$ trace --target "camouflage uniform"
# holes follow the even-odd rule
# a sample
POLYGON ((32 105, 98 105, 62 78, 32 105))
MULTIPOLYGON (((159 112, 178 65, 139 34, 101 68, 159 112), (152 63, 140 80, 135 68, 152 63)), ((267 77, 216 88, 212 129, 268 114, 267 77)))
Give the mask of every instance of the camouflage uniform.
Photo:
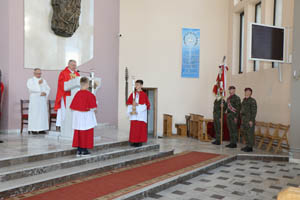
POLYGON ((237 143, 238 131, 238 123, 233 119, 239 119, 239 117, 241 106, 241 101, 240 97, 235 94, 227 98, 227 125, 230 135, 230 144, 235 144, 237 143))
POLYGON ((254 145, 254 138, 255 124, 255 120, 257 112, 257 104, 255 99, 251 97, 247 98, 244 98, 241 109, 241 130, 245 136, 246 140, 247 146, 252 148, 254 145), (249 123, 251 120, 253 124, 251 128, 249 124, 249 123))
MULTIPOLYGON (((221 121, 220 123, 221 115, 221 99, 217 99, 214 101, 213 118, 214 124, 214 128, 216 135, 216 141, 220 142, 220 137, 221 121)), ((224 107, 223 108, 223 112, 224 114, 227 108, 227 105, 225 101, 223 100, 224 107)))

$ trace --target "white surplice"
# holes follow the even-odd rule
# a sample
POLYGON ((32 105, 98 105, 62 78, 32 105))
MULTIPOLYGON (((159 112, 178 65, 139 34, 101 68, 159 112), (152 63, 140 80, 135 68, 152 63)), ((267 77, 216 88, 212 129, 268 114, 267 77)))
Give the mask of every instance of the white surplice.
POLYGON ((29 100, 28 123, 28 131, 44 131, 49 129, 49 118, 47 102, 48 96, 50 92, 50 88, 47 83, 43 78, 43 83, 39 85, 39 81, 42 78, 38 78, 34 77, 30 78, 27 82, 27 87, 29 91, 30 95, 29 100), (41 96, 42 91, 46 93, 46 96, 41 96))
POLYGON ((97 109, 92 109, 89 111, 85 112, 77 111, 73 110, 72 113, 73 116, 72 127, 75 130, 88 130, 97 126, 97 122, 95 114, 95 110, 97 109))
MULTIPOLYGON (((128 105, 127 112, 128 115, 130 120, 142 121, 146 123, 147 123, 147 108, 146 104, 141 105, 139 104, 140 105, 136 106, 136 110, 137 114, 136 115, 132 115, 130 114, 132 111, 132 105, 128 105)), ((138 105, 139 102, 139 95, 137 92, 136 95, 135 100, 138 105)))

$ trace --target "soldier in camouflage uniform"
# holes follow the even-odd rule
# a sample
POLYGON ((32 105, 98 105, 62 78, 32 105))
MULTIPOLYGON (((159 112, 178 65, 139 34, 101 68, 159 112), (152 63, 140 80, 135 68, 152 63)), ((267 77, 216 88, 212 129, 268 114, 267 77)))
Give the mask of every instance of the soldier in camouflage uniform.
POLYGON ((245 97, 242 103, 241 112, 241 130, 245 136, 246 140, 247 146, 241 149, 242 151, 247 152, 252 152, 253 150, 255 135, 254 137, 255 127, 255 120, 257 112, 257 104, 255 99, 251 97, 252 93, 252 89, 250 88, 245 88, 245 97))
POLYGON ((237 89, 233 86, 230 86, 229 89, 230 96, 227 99, 227 125, 230 135, 230 144, 226 145, 226 147, 232 148, 236 148, 237 146, 238 128, 238 122, 241 106, 241 101, 240 97, 235 94, 235 89, 237 89))
MULTIPOLYGON (((220 141, 221 123, 221 101, 222 103, 220 96, 218 99, 217 97, 215 101, 214 101, 213 118, 214 124, 214 128, 216 135, 216 140, 211 144, 220 145, 220 141)), ((227 108, 226 102, 223 99, 223 112, 224 114, 227 108)))

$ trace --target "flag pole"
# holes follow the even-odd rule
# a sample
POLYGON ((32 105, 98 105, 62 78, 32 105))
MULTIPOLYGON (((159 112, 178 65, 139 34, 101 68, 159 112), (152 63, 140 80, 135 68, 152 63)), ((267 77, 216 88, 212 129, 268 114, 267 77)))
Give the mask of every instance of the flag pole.
MULTIPOLYGON (((224 105, 223 101, 224 97, 224 89, 226 89, 226 87, 224 82, 223 87, 221 94, 221 123, 220 138, 220 142, 222 145, 223 141, 223 118, 224 112, 223 113, 224 108, 223 110, 224 105)), ((224 66, 222 70, 223 70, 222 73, 225 73, 225 62, 226 56, 224 56, 223 59, 223 64, 224 66)))

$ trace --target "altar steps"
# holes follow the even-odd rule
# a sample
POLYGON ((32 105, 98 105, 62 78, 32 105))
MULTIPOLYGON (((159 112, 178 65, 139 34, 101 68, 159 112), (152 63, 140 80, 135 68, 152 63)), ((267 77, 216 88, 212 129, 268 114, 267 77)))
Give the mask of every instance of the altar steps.
POLYGON ((18 195, 69 181, 79 178, 131 165, 167 156, 172 155, 174 151, 159 152, 159 144, 149 144, 136 148, 129 146, 128 142, 116 142, 118 143, 113 143, 97 145, 92 152, 92 155, 84 157, 76 157, 76 150, 72 149, 62 151, 50 152, 42 154, 0 160, 0 199, 18 195))

